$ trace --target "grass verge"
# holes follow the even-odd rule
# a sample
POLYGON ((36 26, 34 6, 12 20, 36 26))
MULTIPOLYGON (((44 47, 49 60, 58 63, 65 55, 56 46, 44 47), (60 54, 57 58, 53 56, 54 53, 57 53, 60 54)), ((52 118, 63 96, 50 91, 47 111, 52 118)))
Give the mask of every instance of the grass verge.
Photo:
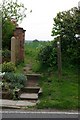
POLYGON ((43 91, 42 95, 40 97, 40 102, 41 103, 37 104, 37 108, 40 109, 50 108, 63 109, 78 109, 79 105, 78 94, 78 76, 76 71, 72 71, 72 69, 69 69, 65 68, 63 72, 63 75, 61 79, 58 79, 58 75, 57 72, 55 72, 50 76, 45 75, 40 81, 40 86, 42 87, 43 91))

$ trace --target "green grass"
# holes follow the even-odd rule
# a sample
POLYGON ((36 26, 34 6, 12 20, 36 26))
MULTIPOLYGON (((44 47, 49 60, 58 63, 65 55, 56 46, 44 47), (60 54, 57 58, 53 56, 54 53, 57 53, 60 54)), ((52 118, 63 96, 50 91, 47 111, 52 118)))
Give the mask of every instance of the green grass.
POLYGON ((22 62, 16 66, 16 73, 23 73, 23 68, 25 65, 25 61, 24 63, 22 62))
POLYGON ((51 108, 66 109, 78 109, 79 102, 78 99, 78 75, 76 74, 76 70, 74 71, 71 70, 73 69, 65 68, 63 72, 63 75, 61 79, 59 81, 58 77, 57 72, 53 72, 55 73, 51 75, 53 76, 44 76, 40 82, 40 86, 42 87, 43 91, 43 93, 41 97, 40 96, 40 101, 41 101, 37 106, 37 108, 42 109, 47 108, 51 108))
MULTIPOLYGON (((41 87, 43 91, 42 95, 39 97, 40 101, 41 102, 36 105, 37 110, 38 109, 43 109, 47 108, 56 109, 54 108, 61 109, 78 109, 80 102, 79 104, 78 97, 78 75, 77 68, 74 67, 70 65, 69 66, 63 67, 62 70, 62 77, 59 81, 58 76, 57 69, 53 69, 53 72, 50 74, 46 73, 48 72, 43 73, 42 71, 43 77, 40 79, 39 84, 41 87)), ((31 64, 32 66, 33 73, 34 72, 42 72, 40 71, 39 71, 40 65, 37 59, 36 58, 39 51, 41 47, 45 45, 45 44, 49 44, 46 42, 34 42, 30 43, 26 43, 25 46, 25 60, 24 64, 20 64, 17 71, 19 72, 21 71, 22 73, 22 67, 26 64, 31 64)))

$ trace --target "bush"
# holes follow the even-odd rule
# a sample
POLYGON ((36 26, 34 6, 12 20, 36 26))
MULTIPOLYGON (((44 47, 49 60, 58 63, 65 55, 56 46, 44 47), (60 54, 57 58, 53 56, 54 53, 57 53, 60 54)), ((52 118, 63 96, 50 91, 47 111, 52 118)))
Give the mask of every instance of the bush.
POLYGON ((11 58, 11 51, 7 49, 3 51, 2 52, 2 62, 9 62, 11 58))
POLYGON ((14 64, 11 62, 4 62, 2 65, 2 72, 15 72, 16 68, 14 64))
POLYGON ((14 99, 18 99, 18 95, 16 94, 16 90, 19 89, 23 88, 25 86, 26 82, 27 79, 25 75, 21 74, 17 74, 10 72, 9 72, 5 73, 5 75, 3 77, 3 84, 4 82, 3 86, 5 90, 6 89, 6 85, 9 85, 7 87, 9 91, 11 91, 12 98, 14 99))
POLYGON ((54 44, 49 44, 51 45, 46 45, 45 47, 41 48, 41 49, 38 55, 38 58, 40 62, 42 67, 45 68, 49 69, 50 68, 51 68, 57 64, 57 51, 55 46, 54 48, 54 44))
POLYGON ((25 86, 26 78, 26 76, 22 74, 16 74, 15 77, 17 82, 24 86, 25 86))
POLYGON ((8 72, 4 74, 6 75, 3 76, 3 78, 6 82, 10 83, 10 87, 12 88, 16 88, 15 87, 20 89, 21 88, 25 86, 26 80, 27 79, 25 75, 21 74, 17 74, 13 73, 9 72, 11 73, 8 72))
POLYGON ((11 82, 15 81, 15 78, 14 73, 10 72, 6 72, 3 77, 3 79, 7 82, 11 82))

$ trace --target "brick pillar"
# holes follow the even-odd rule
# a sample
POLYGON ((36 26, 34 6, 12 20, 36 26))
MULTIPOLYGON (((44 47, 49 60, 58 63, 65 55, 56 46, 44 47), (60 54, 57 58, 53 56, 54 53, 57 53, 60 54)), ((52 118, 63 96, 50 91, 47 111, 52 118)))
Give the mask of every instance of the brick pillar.
POLYGON ((20 27, 16 27, 15 31, 14 32, 14 37, 16 38, 17 50, 17 62, 20 61, 24 61, 24 46, 25 34, 25 30, 24 29, 20 27))

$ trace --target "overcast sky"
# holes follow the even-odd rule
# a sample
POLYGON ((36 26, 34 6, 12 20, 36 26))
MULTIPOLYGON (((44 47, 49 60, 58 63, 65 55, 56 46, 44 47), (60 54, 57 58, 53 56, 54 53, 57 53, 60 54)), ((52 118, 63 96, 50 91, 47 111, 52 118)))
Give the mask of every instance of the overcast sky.
POLYGON ((22 27, 26 30, 26 32, 25 39, 28 40, 32 40, 36 39, 41 40, 53 40, 53 36, 52 38, 51 33, 53 25, 53 19, 56 15, 58 12, 62 11, 67 10, 73 7, 77 7, 78 5, 78 1, 80 0, 17 0, 19 1, 25 5, 25 8, 26 6, 28 10, 27 10, 27 16, 22 22, 20 25, 22 27), (29 13, 28 11, 31 10, 32 8, 32 13, 29 13))

